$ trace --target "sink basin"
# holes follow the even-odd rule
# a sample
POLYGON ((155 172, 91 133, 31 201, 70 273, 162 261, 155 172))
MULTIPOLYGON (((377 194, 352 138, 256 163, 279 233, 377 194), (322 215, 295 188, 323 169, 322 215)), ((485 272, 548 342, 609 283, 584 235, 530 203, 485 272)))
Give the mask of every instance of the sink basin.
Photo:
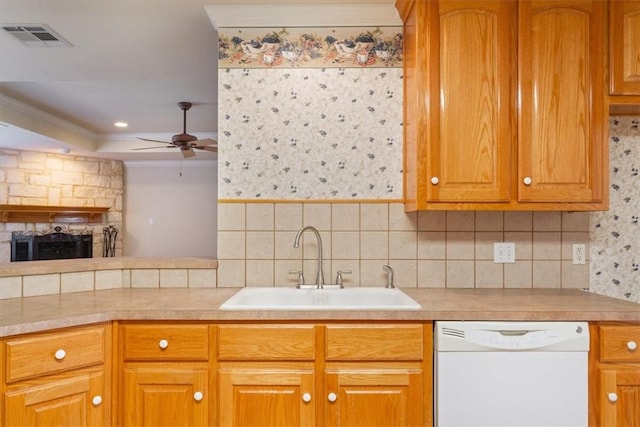
POLYGON ((390 289, 378 287, 366 287, 335 289, 300 289, 284 287, 251 287, 240 290, 221 305, 219 309, 228 310, 416 310, 422 307, 398 288, 390 289))

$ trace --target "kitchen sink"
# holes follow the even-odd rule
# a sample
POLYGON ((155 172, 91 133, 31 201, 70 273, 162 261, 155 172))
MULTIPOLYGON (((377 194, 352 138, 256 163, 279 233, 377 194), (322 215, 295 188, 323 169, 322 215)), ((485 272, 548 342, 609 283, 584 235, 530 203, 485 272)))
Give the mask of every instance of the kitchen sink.
POLYGON ((360 287, 337 289, 299 289, 288 287, 248 287, 241 290, 231 297, 219 307, 223 310, 417 310, 422 307, 398 288, 391 289, 379 287, 360 287))

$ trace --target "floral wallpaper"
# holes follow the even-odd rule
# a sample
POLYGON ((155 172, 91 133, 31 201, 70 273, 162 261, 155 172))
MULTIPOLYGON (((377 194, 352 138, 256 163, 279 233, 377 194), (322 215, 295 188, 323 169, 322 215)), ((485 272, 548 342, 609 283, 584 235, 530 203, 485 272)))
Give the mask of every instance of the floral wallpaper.
POLYGON ((379 68, 359 67, 355 68, 228 68, 219 70, 219 159, 218 190, 220 199, 400 199, 402 195, 402 67, 379 68))
POLYGON ((610 209, 605 212, 593 213, 591 219, 591 262, 590 287, 591 291, 640 303, 640 136, 640 117, 610 117, 610 209))
POLYGON ((277 30, 261 28, 223 28, 219 34, 219 68, 306 67, 320 68, 335 67, 380 67, 401 66, 402 54, 402 27, 386 27, 364 28, 346 27, 342 28, 284 28, 277 30))

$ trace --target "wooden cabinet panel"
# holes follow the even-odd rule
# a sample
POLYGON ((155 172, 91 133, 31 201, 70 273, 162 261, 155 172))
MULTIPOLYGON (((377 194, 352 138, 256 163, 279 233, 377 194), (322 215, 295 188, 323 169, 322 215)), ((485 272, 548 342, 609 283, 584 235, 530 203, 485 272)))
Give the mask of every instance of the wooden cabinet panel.
POLYGON ((209 396, 208 381, 208 365, 183 363, 179 367, 174 364, 155 363, 136 366, 132 364, 124 368, 124 426, 208 426, 209 401, 214 396, 209 396))
POLYGON ((218 330, 218 360, 282 360, 299 361, 315 359, 315 325, 219 325, 218 330))
POLYGON ((9 387, 5 394, 5 418, 4 422, 6 426, 72 426, 76 427, 89 426, 106 426, 106 413, 109 403, 105 398, 105 382, 104 373, 99 369, 93 369, 50 377, 44 380, 31 380, 9 387))
POLYGON ((268 366, 251 363, 236 364, 222 363, 219 372, 220 393, 219 406, 220 410, 219 423, 220 427, 244 427, 315 426, 315 414, 318 398, 316 394, 314 364, 287 364, 280 362, 268 366))
POLYGON ((124 356, 124 360, 154 360, 158 361, 167 360, 198 361, 207 361, 209 356, 209 346, 208 325, 202 324, 195 325, 181 324, 125 324, 121 326, 124 356))
POLYGON ((640 367, 626 367, 622 366, 615 369, 602 369, 600 372, 601 392, 600 399, 600 408, 601 414, 600 425, 610 427, 640 427, 640 367))
POLYGON ((520 78, 519 147, 519 201, 538 202, 600 202, 603 198, 603 162, 606 133, 606 118, 603 86, 604 50, 606 3, 602 1, 579 0, 556 2, 541 0, 524 0, 519 2, 519 72, 520 78))
POLYGON ((624 326, 608 325, 600 327, 600 360, 604 362, 633 362, 640 363, 640 326, 624 326))
POLYGON ((610 28, 609 33, 610 40, 609 51, 610 95, 640 95, 640 1, 635 0, 609 1, 610 28))
POLYGON ((391 360, 395 361, 414 360, 420 360, 424 359, 423 350, 423 325, 400 325, 396 324, 374 325, 337 325, 331 324, 326 326, 326 361, 343 361, 356 360, 360 361, 371 360, 391 360))
POLYGON ((326 425, 335 426, 355 426, 359 427, 374 426, 415 426, 424 425, 424 411, 426 406, 422 400, 422 373, 419 367, 409 367, 395 368, 378 365, 352 364, 329 365, 325 372, 326 425))
POLYGON ((105 363, 105 335, 103 326, 76 328, 70 330, 30 335, 6 340, 6 356, 7 360, 6 377, 7 383, 49 374, 71 370, 92 365, 105 363))

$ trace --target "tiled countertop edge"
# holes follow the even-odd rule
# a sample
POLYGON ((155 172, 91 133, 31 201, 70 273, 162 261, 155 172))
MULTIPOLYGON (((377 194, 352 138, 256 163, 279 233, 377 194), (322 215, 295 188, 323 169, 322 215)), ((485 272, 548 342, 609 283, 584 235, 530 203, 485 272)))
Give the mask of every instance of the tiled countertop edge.
POLYGON ((217 269, 218 263, 216 259, 190 257, 168 258, 109 257, 107 258, 84 258, 60 260, 32 261, 5 263, 0 263, 0 277, 73 272, 122 269, 217 269))

